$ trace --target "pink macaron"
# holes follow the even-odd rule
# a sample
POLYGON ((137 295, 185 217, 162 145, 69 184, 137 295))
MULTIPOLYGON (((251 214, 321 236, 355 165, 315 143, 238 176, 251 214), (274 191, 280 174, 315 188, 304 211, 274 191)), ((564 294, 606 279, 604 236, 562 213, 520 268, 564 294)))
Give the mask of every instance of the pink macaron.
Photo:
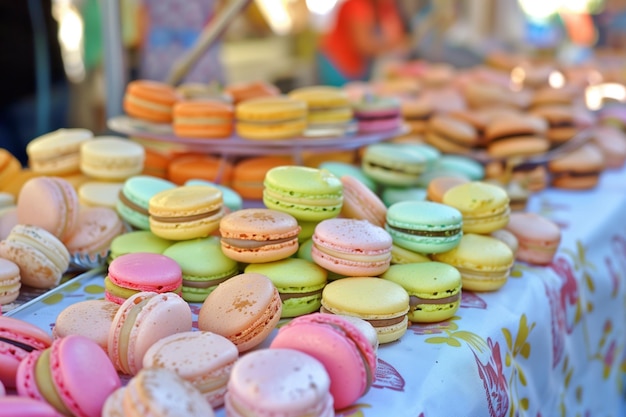
POLYGON ((17 204, 18 223, 40 226, 64 242, 73 232, 78 222, 79 208, 79 202, 77 193, 73 186, 66 179, 59 177, 47 177, 35 177, 27 181, 22 187, 18 195, 17 204))
POLYGON ((561 231, 559 226, 551 220, 539 214, 530 212, 516 212, 511 214, 509 221, 505 228, 509 231, 517 238, 518 246, 517 251, 515 255, 517 260, 539 265, 543 265, 548 264, 552 261, 561 241, 561 231))
POLYGON ((100 417, 103 405, 107 397, 121 386, 120 378, 106 354, 94 341, 79 335, 72 335, 54 341, 50 347, 42 351, 33 351, 20 363, 16 380, 18 394, 24 396, 49 403, 60 413, 66 416, 87 417, 100 417))
POLYGON ((180 295, 182 290, 182 269, 176 261, 164 255, 144 252, 138 252, 121 255, 110 262, 108 272, 104 282, 105 286, 105 298, 110 301, 121 304, 132 295, 138 292, 146 291, 160 293, 172 292, 180 295))
POLYGON ((354 103, 354 115, 358 123, 358 130, 362 133, 373 133, 397 129, 401 126, 403 118, 402 119, 400 101, 394 97, 380 97, 367 95, 361 101, 354 103))
POLYGON ((116 369, 122 373, 134 376, 143 366, 143 358, 147 350, 156 342, 170 335, 192 330, 192 316, 190 306, 179 295, 171 293, 139 292, 128 298, 119 308, 112 322, 108 339, 108 354, 116 369))
POLYGON ((311 254, 313 261, 320 266, 330 271, 346 276, 376 276, 386 271, 390 267, 391 258, 392 238, 386 230, 365 220, 342 218, 334 218, 321 221, 315 228, 312 238, 313 243, 311 254))
POLYGON ((13 396, 0 397, 0 417, 63 417, 59 412, 50 405, 44 402, 27 397, 13 395, 13 396))
POLYGON ((21 361, 27 357, 30 352, 42 350, 47 348, 51 345, 52 340, 46 332, 35 325, 19 319, 4 316, 0 316, 0 382, 9 389, 15 387, 15 381, 18 367, 21 361))
POLYGON ((294 349, 313 356, 323 364, 331 379, 330 391, 334 399, 334 409, 342 409, 350 405, 367 392, 375 378, 375 374, 377 363, 376 354, 371 343, 364 334, 354 324, 338 315, 316 313, 298 317, 281 327, 269 347, 273 348, 294 349))
POLYGON ((323 365, 313 357, 297 350, 276 348, 254 350, 241 357, 235 364, 232 371, 225 400, 226 415, 230 417, 259 416, 290 417, 310 416, 325 417, 334 417, 333 399, 329 392, 330 379, 323 365))

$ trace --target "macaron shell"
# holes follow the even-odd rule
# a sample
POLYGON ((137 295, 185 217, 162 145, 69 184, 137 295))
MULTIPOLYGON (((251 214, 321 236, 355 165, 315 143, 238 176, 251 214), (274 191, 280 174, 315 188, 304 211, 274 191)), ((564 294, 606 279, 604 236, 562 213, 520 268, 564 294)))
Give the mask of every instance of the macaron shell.
POLYGON ((121 383, 118 375, 107 355, 94 341, 78 335, 70 335, 53 343, 50 355, 50 361, 52 376, 57 391, 68 408, 78 417, 99 417, 105 400, 114 391, 120 387, 121 383), (98 364, 95 369, 93 364, 98 364))
POLYGON ((98 136, 86 142, 81 145, 81 160, 80 164, 81 172, 90 177, 105 180, 122 181, 134 175, 139 175, 142 171, 145 158, 145 152, 143 146, 130 140, 121 137, 113 136, 98 136))
POLYGON ((52 332, 53 337, 57 339, 74 334, 83 336, 94 341, 105 351, 107 350, 108 335, 111 325, 120 305, 106 300, 99 299, 97 300, 86 300, 71 304, 62 310, 57 317, 52 332))
POLYGON ((536 213, 521 213, 512 213, 509 223, 505 229, 512 233, 515 237, 519 245, 516 254, 516 259, 533 264, 542 265, 549 264, 553 259, 561 240, 561 230, 557 224, 543 216, 536 213))
POLYGON ((379 197, 363 183, 354 177, 348 176, 344 176, 340 178, 343 186, 344 200, 341 211, 341 217, 351 218, 367 220, 376 226, 384 227, 387 207, 379 197))
POLYGON ((19 223, 40 226, 63 241, 69 237, 76 226, 78 220, 79 210, 78 196, 74 188, 65 180, 59 177, 35 177, 25 183, 22 187, 17 200, 18 216, 19 223))
POLYGON ((72 129, 59 129, 36 138, 29 142, 26 148, 29 161, 29 165, 33 171, 43 175, 60 175, 79 172, 80 152, 80 147, 82 143, 91 139, 94 135, 89 129, 74 128, 72 129))
POLYGON ((275 349, 256 350, 245 355, 233 367, 226 397, 226 411, 229 416, 251 415, 262 416, 281 416, 290 417, 311 415, 323 417, 334 416, 332 398, 329 394, 330 377, 321 363, 307 354, 291 349, 275 349))
POLYGON ((32 398, 20 396, 7 396, 5 397, 0 397, 0 417, 16 417, 20 416, 37 417, 63 417, 55 409, 46 403, 32 398))
POLYGON ((461 212, 463 216, 463 231, 467 233, 476 233, 485 234, 504 227, 508 223, 510 211, 508 194, 502 187, 481 181, 473 181, 468 183, 458 185, 448 190, 443 197, 443 204, 451 206, 455 208, 461 212))
POLYGON ((115 210, 119 194, 125 184, 122 182, 112 182, 88 181, 80 185, 77 190, 80 204, 84 206, 93 207, 108 207, 115 210))
POLYGON ((115 210, 108 207, 83 207, 80 211, 76 229, 66 240, 65 244, 67 248, 71 253, 104 254, 108 253, 111 241, 117 236, 121 234, 125 231, 125 226, 115 210))
POLYGON ((192 383, 206 398, 213 407, 218 407, 222 405, 230 372, 239 355, 237 348, 233 343, 224 337, 214 333, 199 331, 177 333, 164 338, 154 343, 148 350, 144 356, 143 363, 144 368, 155 366, 171 369, 184 379, 192 383))
POLYGON ((119 235, 111 242, 110 249, 110 261, 124 254, 140 252, 161 254, 165 249, 175 242, 157 236, 147 230, 136 230, 119 235))
POLYGON ((6 304, 13 302, 17 299, 21 285, 20 271, 18 265, 11 261, 6 259, 0 258, 0 306, 6 304))
POLYGON ((114 285, 137 291, 172 292, 178 290, 182 283, 182 272, 178 263, 165 255, 159 254, 138 252, 123 255, 112 261, 108 268, 107 279, 114 285))
POLYGON ((205 300, 198 314, 198 328, 201 330, 214 332, 227 338, 235 344, 240 352, 246 351, 258 345, 267 338, 279 321, 282 309, 282 304, 279 293, 269 278, 264 275, 253 273, 244 273, 229 279, 218 286, 205 300))

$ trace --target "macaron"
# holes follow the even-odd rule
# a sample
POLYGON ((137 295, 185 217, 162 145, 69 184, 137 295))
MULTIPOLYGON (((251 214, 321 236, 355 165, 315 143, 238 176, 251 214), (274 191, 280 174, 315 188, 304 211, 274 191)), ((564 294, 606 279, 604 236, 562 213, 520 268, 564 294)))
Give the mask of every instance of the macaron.
MULTIPOLYGON (((20 161, 10 152, 6 149, 0 147, 0 190, 5 191, 10 183, 15 180, 16 175, 22 172, 21 165, 20 161)), ((31 171, 27 171, 33 173, 30 175, 39 175, 31 171)))
POLYGON ((558 146, 572 139, 580 130, 576 123, 573 109, 571 105, 544 105, 531 109, 530 113, 535 116, 542 118, 547 122, 548 126, 545 135, 553 147, 558 146))
POLYGON ((242 82, 230 83, 224 86, 224 93, 231 96, 235 105, 246 100, 259 97, 272 97, 280 95, 280 90, 275 85, 262 80, 254 80, 242 82))
POLYGON ((416 184, 420 175, 426 171, 431 160, 426 155, 419 152, 410 151, 412 145, 392 143, 376 143, 366 147, 361 160, 361 168, 365 174, 379 184, 386 186, 408 187, 416 184))
POLYGON ((307 106, 307 127, 305 133, 315 134, 317 132, 323 132, 327 134, 341 135, 345 133, 349 123, 353 117, 353 112, 348 95, 343 89, 337 87, 316 85, 312 86, 301 87, 291 90, 288 95, 289 97, 306 102, 307 106))
POLYGON ((214 100, 196 100, 192 101, 180 101, 175 104, 172 109, 172 125, 174 133, 179 137, 188 138, 226 138, 232 135, 234 128, 234 107, 230 104, 214 100))
POLYGON ((510 208, 509 204, 510 199, 507 193, 502 187, 482 181, 472 181, 467 183, 458 185, 448 190, 443 196, 443 204, 450 206, 458 210, 462 215, 463 224, 462 225, 463 232, 485 234, 504 227, 509 222, 510 208))
POLYGON ((248 208, 229 213, 222 218, 219 225, 219 231, 221 238, 221 245, 224 255, 238 262, 250 263, 269 262, 287 258, 298 251, 298 237, 300 230, 297 220, 289 214, 276 210, 264 208, 248 208))
POLYGON ((170 181, 156 177, 144 175, 138 175, 127 179, 119 192, 115 207, 120 217, 135 228, 142 230, 150 230, 149 217, 149 210, 148 212, 150 198, 162 191, 172 189, 177 186, 170 181))
POLYGON ((42 289, 47 289, 55 287, 59 284, 63 275, 69 267, 70 255, 66 247, 58 238, 41 227, 24 224, 18 224, 13 227, 8 237, 0 242, 0 257, 7 259, 17 264, 20 270, 21 284, 42 289))
POLYGON ((175 372, 167 368, 159 367, 142 368, 137 375, 129 380, 125 386, 112 393, 107 399, 102 408, 102 417, 151 415, 166 417, 182 416, 191 417, 214 417, 214 411, 209 403, 195 386, 181 377, 175 372))
POLYGON ((360 100, 353 103, 354 117, 357 121, 359 132, 365 134, 392 131, 399 129, 403 121, 400 102, 397 97, 385 97, 370 95, 366 95, 360 100))
POLYGON ((448 154, 442 154, 440 158, 437 161, 435 169, 436 169, 452 173, 456 173, 471 180, 476 181, 484 179, 485 175, 485 169, 482 164, 469 156, 448 154))
POLYGON ((167 179, 176 184, 181 185, 192 179, 200 179, 225 185, 229 185, 231 181, 233 170, 233 165, 227 157, 213 155, 193 153, 174 156, 168 165, 167 170, 167 179))
POLYGON ((426 142, 443 152, 448 153, 466 153, 478 145, 479 136, 474 126, 463 120, 444 114, 437 114, 430 118, 429 120, 425 137, 426 142))
POLYGON ((130 253, 143 252, 161 254, 175 241, 164 239, 155 235, 148 230, 136 230, 121 234, 114 238, 111 243, 110 248, 109 263, 113 260, 122 255, 130 253))
POLYGON ((198 314, 198 329, 219 334, 225 337, 235 344, 240 353, 245 352, 261 344, 276 327, 281 316, 282 304, 278 291, 270 279, 264 275, 253 273, 244 273, 235 276, 221 283, 205 300, 198 314))
POLYGON ((406 201, 425 201, 427 194, 427 189, 420 186, 399 187, 393 186, 385 186, 380 193, 381 198, 387 208, 396 203, 406 201))
POLYGON ((263 200, 264 180, 267 173, 270 169, 281 166, 290 165, 295 165, 292 156, 278 155, 262 155, 243 158, 235 163, 231 183, 231 187, 245 199, 256 200, 263 200))
POLYGON ((375 277, 348 277, 329 282, 325 287, 322 294, 322 305, 320 312, 358 317, 369 322, 376 330, 380 344, 390 343, 399 339, 405 334, 408 326, 409 296, 405 289, 397 283, 375 277))
POLYGON ((330 392, 332 396, 335 409, 343 409, 351 405, 367 392, 376 378, 377 357, 371 343, 360 330, 343 316, 331 314, 314 313, 294 319, 280 328, 270 345, 270 349, 293 349, 312 356, 323 364, 330 378, 330 392))
POLYGON ((54 339, 58 339, 71 335, 79 335, 95 341, 105 352, 107 349, 109 331, 115 315, 121 305, 102 299, 95 300, 84 300, 73 303, 64 308, 57 316, 52 331, 52 335, 54 339))
POLYGON ((46 331, 33 324, 20 319, 4 316, 0 316, 0 382, 7 388, 14 388, 19 364, 27 357, 30 352, 43 350, 49 347, 52 343, 52 339, 46 331))
POLYGON ((333 398, 329 391, 330 385, 330 377, 322 364, 311 356, 296 350, 295 349, 258 349, 247 354, 234 364, 225 399, 225 408, 228 416, 239 417, 256 415, 305 416, 333 416, 333 398))
POLYGON ((9 235, 13 227, 18 224, 17 207, 13 206, 14 207, 7 207, 0 209, 0 241, 6 239, 9 235))
POLYGON ((626 162, 626 132, 623 131, 613 126, 598 126, 595 130, 592 140, 594 144, 596 144, 604 156, 606 168, 611 169, 618 169, 624 166, 626 162))
POLYGON ((561 239, 561 231, 559 226, 551 220, 539 214, 531 212, 520 212, 513 213, 505 229, 512 233, 517 240, 518 244, 516 255, 516 259, 536 265, 545 265, 551 263, 558 249, 561 239))
POLYGON ((30 179, 23 185, 17 199, 18 221, 22 224, 38 226, 46 230, 63 242, 73 233, 78 221, 79 211, 78 196, 75 189, 64 179, 60 177, 49 177, 43 176, 30 179))
POLYGON ((501 241, 491 236, 465 232, 458 246, 447 252, 432 254, 432 260, 448 264, 454 267, 461 273, 463 289, 473 291, 494 291, 499 289, 507 282, 514 260, 513 253, 509 247, 501 241))
POLYGON ((21 285, 20 270, 17 264, 7 259, 0 258, 0 306, 11 303, 16 300, 19 295, 21 285))
POLYGON ((182 290, 182 271, 178 263, 173 259, 161 254, 137 252, 122 255, 112 260, 108 267, 107 274, 104 280, 105 294, 105 299, 120 304, 138 292, 147 291, 159 293, 173 292, 180 295, 182 290))
POLYGON ((452 249, 458 245, 463 234, 463 217, 460 211, 455 208, 445 204, 426 201, 406 201, 396 203, 389 207, 387 214, 385 228, 392 238, 394 244, 401 247, 421 253, 428 254, 444 252, 452 249))
POLYGON ((440 176, 433 179, 429 181, 426 191, 426 200, 438 203, 443 203, 443 195, 451 188, 457 185, 465 183, 471 181, 465 177, 459 176, 440 176))
POLYGON ((594 188, 599 183, 600 176, 606 167, 604 156, 598 146, 592 143, 588 143, 566 154, 553 159, 548 162, 548 169, 551 175, 550 183, 554 187, 564 189, 573 189, 578 190, 594 188))
POLYGON ((214 187, 218 189, 222 192, 222 198, 224 207, 230 211, 234 211, 239 210, 243 208, 243 199, 241 195, 231 187, 205 180, 199 179, 190 179, 185 182, 184 185, 201 185, 210 186, 214 187))
POLYGON ((221 249, 220 238, 215 236, 175 242, 163 251, 163 255, 176 261, 182 270, 182 298, 187 301, 200 303, 222 282, 239 273, 239 263, 223 254, 221 249))
POLYGON ((209 404, 215 408, 223 405, 231 370, 239 356, 239 352, 234 344, 224 337, 214 333, 202 331, 188 331, 170 335, 155 342, 146 352, 143 359, 143 368, 159 367, 169 369, 185 380, 189 382, 201 392, 209 404))
POLYGON ((97 136, 92 139, 82 144, 80 150, 80 168, 81 172, 89 177, 101 180, 119 181, 123 181, 132 176, 142 173, 145 156, 144 147, 139 144, 125 138, 116 136, 97 136))
POLYGON ((291 98, 285 95, 250 98, 238 103, 235 110, 236 126, 236 132, 242 138, 252 140, 281 140, 293 138, 302 135, 307 125, 307 105, 305 101, 291 98))
POLYGON ((80 148, 83 142, 93 139, 93 132, 87 129, 77 128, 59 129, 45 134, 34 139, 28 143, 26 150, 29 165, 33 172, 43 175, 56 176, 76 173, 80 172, 80 148))
POLYGON ((70 416, 100 417, 103 405, 108 396, 121 386, 121 381, 113 365, 99 345, 91 339, 77 335, 69 335, 63 338, 54 340, 51 346, 41 351, 37 350, 33 351, 19 364, 16 382, 18 394, 38 400, 46 402, 54 407, 61 415, 70 416))
POLYGON ((123 182, 88 181, 86 181, 77 188, 78 197, 81 205, 91 207, 107 207, 115 209, 118 201, 118 196, 124 185, 123 182))
POLYGON ((170 335, 192 330, 192 316, 189 304, 176 294, 170 293, 139 292, 126 299, 118 310, 112 322, 108 337, 107 349, 110 360, 119 372, 128 375, 136 375, 143 366, 143 358, 147 350, 156 342, 170 335))
POLYGON ((0 417, 59 417, 60 415, 54 407, 44 402, 28 397, 13 395, 7 396, 0 396, 0 417))
POLYGON ((244 270, 245 273, 255 273, 267 276, 278 290, 282 303, 281 318, 288 318, 300 316, 318 311, 321 306, 321 293, 327 282, 327 271, 313 262, 305 259, 292 257, 281 260, 247 265, 244 270))
POLYGON ((152 196, 149 201, 149 218, 150 230, 156 235, 166 239, 175 240, 185 240, 208 236, 219 228, 219 223, 225 212, 223 207, 222 192, 215 187, 199 185, 195 186, 188 185, 162 191, 152 196))
POLYGON ((346 276, 376 276, 384 272, 390 266, 392 239, 390 234, 384 229, 365 220, 337 218, 324 220, 317 225, 312 238, 313 244, 311 255, 315 263, 328 270, 346 276))
POLYGON ((428 262, 431 260, 427 255, 410 250, 397 245, 396 243, 392 245, 391 253, 392 257, 391 261, 391 265, 397 264, 401 264, 423 262, 428 262))
POLYGON ((94 255, 99 254, 107 258, 109 252, 111 243, 114 238, 125 232, 125 226, 115 210, 108 207, 82 207, 79 213, 78 222, 74 232, 66 239, 65 244, 68 251, 73 254, 78 253, 90 255, 94 255))
POLYGON ((439 262, 424 262, 420 263, 400 264, 393 265, 380 277, 401 285, 409 295, 410 309, 408 315, 409 321, 417 323, 428 323, 444 321, 454 316, 460 306, 462 281, 460 272, 453 266, 439 262))
POLYGON ((270 169, 267 173, 264 180, 263 203, 268 208, 288 213, 300 221, 319 221, 339 216, 343 202, 343 187, 340 179, 328 171, 309 167, 297 166, 281 166, 270 169))
POLYGON ((340 214, 342 217, 366 220, 377 226, 384 227, 387 209, 387 207, 378 195, 357 178, 347 175, 340 178, 343 188, 344 200, 340 214))
POLYGON ((340 178, 346 175, 356 178, 368 187, 371 191, 377 192, 378 186, 376 182, 364 173, 360 166, 350 162, 331 161, 325 160, 317 165, 318 169, 329 171, 338 178, 340 178))
POLYGON ((181 97, 177 93, 175 88, 165 83, 157 81, 140 79, 129 82, 126 88, 123 100, 123 106, 124 110, 129 116, 146 121, 157 123, 171 123, 173 115, 173 107, 175 103, 179 101, 181 97))

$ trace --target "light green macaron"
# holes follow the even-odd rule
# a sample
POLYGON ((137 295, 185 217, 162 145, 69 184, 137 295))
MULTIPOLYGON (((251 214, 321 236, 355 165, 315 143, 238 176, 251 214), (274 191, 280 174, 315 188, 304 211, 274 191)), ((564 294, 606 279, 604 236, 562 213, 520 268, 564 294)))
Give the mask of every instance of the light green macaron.
POLYGON ((327 282, 327 271, 311 261, 299 258, 287 258, 278 261, 254 264, 249 264, 245 269, 244 273, 258 273, 267 276, 273 282, 279 293, 283 304, 282 307, 281 318, 291 318, 318 311, 321 306, 322 291, 327 282))
POLYGON ((162 254, 168 247, 174 243, 173 241, 161 238, 155 235, 149 230, 136 230, 119 235, 112 240, 110 247, 110 252, 109 259, 110 261, 122 255, 130 253, 142 252, 162 254))
POLYGON ((413 263, 392 265, 381 277, 401 285, 409 295, 410 310, 408 315, 409 321, 428 323, 446 320, 454 316, 460 305, 462 281, 460 272, 453 266, 439 262, 423 262, 421 263, 413 263))

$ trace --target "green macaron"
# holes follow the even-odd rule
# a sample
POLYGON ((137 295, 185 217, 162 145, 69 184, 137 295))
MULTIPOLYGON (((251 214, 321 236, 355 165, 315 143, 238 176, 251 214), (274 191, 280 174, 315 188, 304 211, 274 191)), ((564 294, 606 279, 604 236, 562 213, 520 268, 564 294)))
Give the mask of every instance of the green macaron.
POLYGON ((257 273, 265 275, 273 282, 279 293, 282 301, 282 307, 281 318, 291 318, 318 311, 321 306, 322 291, 327 282, 327 271, 311 261, 299 258, 288 258, 278 261, 254 264, 249 264, 245 269, 245 273, 257 273))
POLYGON ((143 252, 161 254, 174 242, 157 236, 148 230, 136 230, 116 236, 111 242, 109 259, 110 261, 122 255, 130 253, 143 252))
POLYGON ((365 174, 379 184, 384 186, 407 187, 412 186, 416 184, 421 174, 426 171, 433 162, 430 154, 419 152, 414 146, 409 144, 387 143, 376 143, 366 147, 362 157, 361 168, 365 174))
POLYGON ((348 175, 358 179, 364 184, 372 191, 376 192, 378 188, 376 182, 366 175, 360 167, 356 165, 344 162, 332 161, 322 162, 318 167, 320 169, 325 169, 329 171, 339 178, 345 175, 348 175))
POLYGON ((427 201, 402 201, 394 204, 388 208, 385 227, 391 236, 395 245, 424 254, 438 253, 445 252, 452 249, 458 245, 462 236, 462 215, 460 211, 452 207, 439 203, 427 201))
POLYGON ((146 175, 137 175, 129 178, 125 181, 116 204, 116 209, 121 218, 137 229, 144 230, 150 230, 148 207, 150 198, 156 194, 162 191, 175 188, 175 184, 167 180, 146 175))
POLYGON ((203 302, 210 293, 222 282, 239 273, 239 264, 222 253, 220 239, 216 236, 180 241, 173 244, 165 250, 162 254, 175 260, 181 268, 183 277, 182 298, 189 302, 203 302))
POLYGON ((408 292, 410 308, 408 317, 411 322, 421 322, 426 323, 437 322, 449 319, 454 315, 460 306, 461 298, 462 279, 459 271, 454 267, 445 263, 437 262, 423 262, 415 263, 393 265, 380 277, 401 285, 408 292))

